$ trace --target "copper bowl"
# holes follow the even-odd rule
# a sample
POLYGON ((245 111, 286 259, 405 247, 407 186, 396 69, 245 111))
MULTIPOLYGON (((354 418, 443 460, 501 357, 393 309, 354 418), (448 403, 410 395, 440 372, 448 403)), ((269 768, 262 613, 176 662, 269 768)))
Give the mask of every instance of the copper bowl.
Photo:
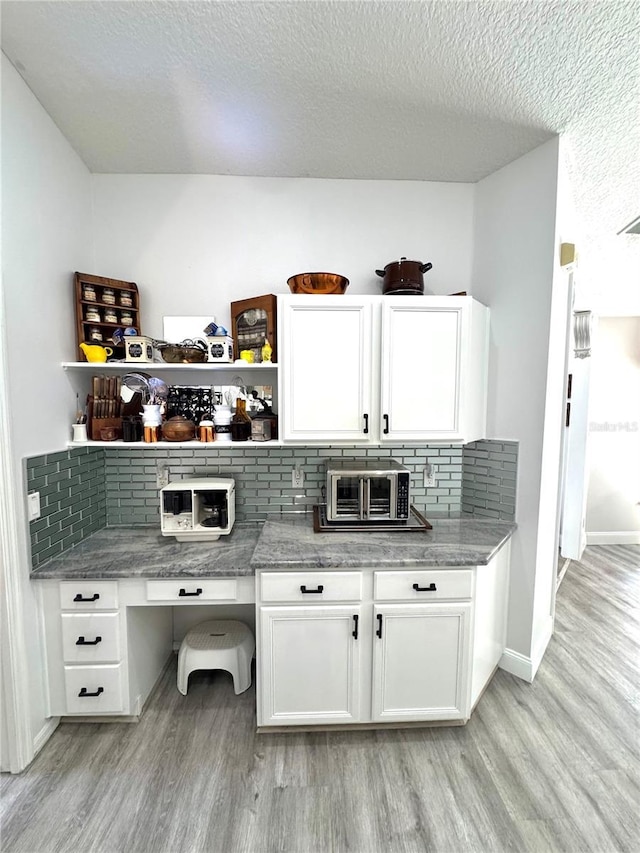
POLYGON ((183 416, 177 415, 164 422, 161 429, 163 438, 168 441, 189 441, 195 438, 196 427, 194 423, 183 416))
POLYGON ((287 283, 292 293, 301 294, 344 294, 349 284, 349 280, 341 275, 322 272, 315 272, 295 275, 288 279, 287 283))

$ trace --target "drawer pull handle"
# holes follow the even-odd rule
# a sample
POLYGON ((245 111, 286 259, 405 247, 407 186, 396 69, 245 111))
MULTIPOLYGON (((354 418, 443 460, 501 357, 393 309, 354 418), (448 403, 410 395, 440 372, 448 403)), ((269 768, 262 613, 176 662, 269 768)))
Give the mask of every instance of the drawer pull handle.
POLYGON ((87 641, 84 636, 79 636, 77 642, 76 640, 76 645, 81 646, 85 645, 88 646, 94 646, 98 644, 102 641, 102 637, 98 635, 95 639, 91 641, 87 641))
POLYGON ((355 614, 353 616, 354 625, 354 629, 352 633, 353 638, 357 640, 358 638, 358 634, 359 616, 355 614))
POLYGON ((195 592, 187 592, 183 587, 179 591, 179 597, 197 596, 201 595, 203 591, 202 588, 197 588, 195 592))
POLYGON ((324 587, 321 583, 316 589, 308 589, 305 584, 300 586, 300 591, 305 594, 312 593, 323 593, 324 587))
POLYGON ((383 414, 383 418, 385 422, 385 426, 383 430, 383 434, 389 434, 389 415, 387 414, 383 414))
POLYGON ((382 638, 382 618, 383 620, 382 614, 377 614, 378 626, 378 628, 375 633, 377 637, 382 638))
POLYGON ((79 593, 73 598, 74 602, 92 602, 97 600, 101 597, 99 593, 95 593, 90 597, 83 597, 81 593, 79 593))
POLYGON ((421 587, 416 583, 413 584, 413 589, 418 592, 429 591, 437 591, 436 583, 433 582, 428 585, 430 586, 421 587))
POLYGON ((368 435, 369 431, 369 416, 366 412, 363 416, 364 418, 364 426, 363 433, 368 435))
POLYGON ((83 698, 88 697, 94 697, 98 696, 104 692, 104 688, 99 686, 95 692, 88 692, 86 688, 82 687, 77 697, 83 698))

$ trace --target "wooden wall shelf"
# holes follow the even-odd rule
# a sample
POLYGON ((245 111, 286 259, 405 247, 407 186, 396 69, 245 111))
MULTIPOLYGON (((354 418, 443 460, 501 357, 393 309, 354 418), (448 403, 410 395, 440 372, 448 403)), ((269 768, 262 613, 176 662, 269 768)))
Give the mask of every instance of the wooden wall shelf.
MULTIPOLYGON (((113 331, 117 328, 133 327, 141 336, 139 295, 137 284, 84 273, 75 272, 75 302, 76 332, 79 361, 85 362, 86 358, 80 347, 80 343, 97 344, 113 347, 115 355, 119 355, 119 348, 114 347, 112 340, 113 331), (87 314, 93 307, 100 314, 100 321, 88 319, 87 314), (110 310, 115 312, 117 322, 105 322, 105 313, 110 310), (114 302, 104 300, 105 291, 113 291, 114 302), (131 316, 131 323, 121 322, 122 315, 127 313, 131 316), (94 298, 88 298, 89 292, 93 292, 94 298)), ((122 347, 122 356, 124 359, 124 347, 122 347)))

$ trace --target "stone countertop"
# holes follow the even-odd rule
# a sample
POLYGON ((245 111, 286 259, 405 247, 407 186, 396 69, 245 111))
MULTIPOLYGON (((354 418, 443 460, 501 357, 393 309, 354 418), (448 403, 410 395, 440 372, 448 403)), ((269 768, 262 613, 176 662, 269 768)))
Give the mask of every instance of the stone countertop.
POLYGON ((486 565, 517 527, 514 523, 468 517, 430 519, 434 529, 411 532, 330 532, 314 533, 312 522, 306 517, 301 521, 269 520, 265 522, 252 558, 253 569, 337 568, 369 567, 454 566, 486 565))
POLYGON ((485 565, 515 530, 515 524, 470 517, 431 519, 433 530, 410 532, 332 532, 314 533, 311 515, 279 517, 265 522, 236 522, 231 534, 212 542, 186 543, 162 536, 156 528, 105 528, 32 572, 31 579, 97 579, 212 577, 254 576, 256 569, 337 569, 359 567, 456 566, 485 565))
POLYGON ((31 579, 97 579, 212 577, 237 577, 254 575, 251 558, 260 534, 262 522, 237 522, 229 535, 223 535, 217 541, 201 542, 179 542, 173 537, 163 537, 158 529, 146 527, 132 528, 111 527, 102 529, 32 572, 31 579))

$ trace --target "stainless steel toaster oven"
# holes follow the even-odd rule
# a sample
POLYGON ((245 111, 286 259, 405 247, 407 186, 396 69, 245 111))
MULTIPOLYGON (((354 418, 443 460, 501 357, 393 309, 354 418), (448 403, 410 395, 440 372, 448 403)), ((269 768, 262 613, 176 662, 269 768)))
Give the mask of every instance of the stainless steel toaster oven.
POLYGON ((410 513, 410 470, 393 459, 330 459, 325 462, 326 474, 326 512, 328 521, 407 521, 410 513))

